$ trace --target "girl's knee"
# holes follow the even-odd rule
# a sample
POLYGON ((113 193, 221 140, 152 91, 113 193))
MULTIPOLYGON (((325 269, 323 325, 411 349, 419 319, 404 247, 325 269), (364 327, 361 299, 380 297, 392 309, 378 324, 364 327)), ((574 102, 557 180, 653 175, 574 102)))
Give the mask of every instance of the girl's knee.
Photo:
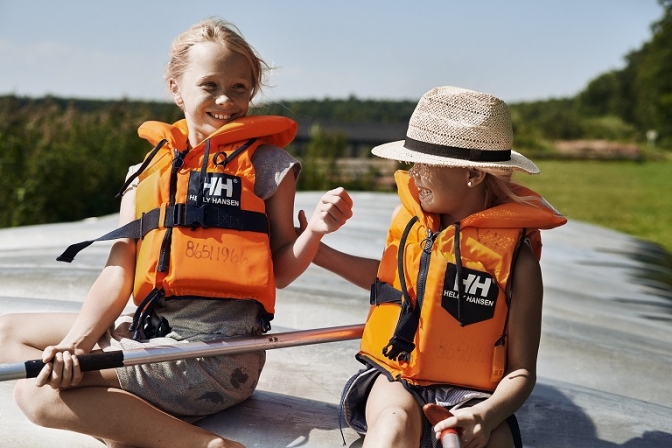
POLYGON ((393 440, 400 437, 419 440, 422 429, 421 420, 410 410, 400 406, 391 406, 382 410, 376 415, 371 418, 367 419, 368 433, 380 434, 383 432, 393 440))
POLYGON ((492 431, 490 438, 488 442, 487 448, 514 448, 514 442, 512 433, 510 428, 507 422, 505 421, 492 431))
POLYGON ((11 316, 11 314, 0 315, 0 346, 4 345, 3 342, 9 340, 14 332, 12 331, 13 326, 11 316))
POLYGON ((42 388, 35 387, 34 380, 18 380, 14 388, 14 400, 25 416, 32 422, 37 425, 45 427, 53 426, 52 417, 53 404, 48 404, 47 395, 54 394, 58 392, 46 386, 42 388))
POLYGON ((245 448, 245 446, 235 441, 225 439, 217 437, 219 438, 215 439, 208 443, 207 448, 245 448))
POLYGON ((377 420, 385 422, 388 424, 392 424, 396 423, 403 427, 407 427, 413 420, 408 410, 402 407, 388 407, 379 413, 377 420))
POLYGON ((22 343, 22 327, 20 317, 16 314, 5 314, 0 317, 0 347, 3 347, 0 351, 0 363, 4 363, 15 362, 21 359, 23 354, 21 349, 22 343))

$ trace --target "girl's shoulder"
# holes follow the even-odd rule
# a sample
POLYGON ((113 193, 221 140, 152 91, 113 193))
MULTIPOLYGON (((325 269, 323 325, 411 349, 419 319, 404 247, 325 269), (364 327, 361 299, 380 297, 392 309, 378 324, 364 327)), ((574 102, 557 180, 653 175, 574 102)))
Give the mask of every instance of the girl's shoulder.
POLYGON ((252 162, 254 166, 256 174, 255 189, 255 194, 265 200, 271 197, 287 174, 291 172, 296 180, 301 172, 301 163, 284 149, 273 145, 264 144, 258 147, 252 157, 252 162))

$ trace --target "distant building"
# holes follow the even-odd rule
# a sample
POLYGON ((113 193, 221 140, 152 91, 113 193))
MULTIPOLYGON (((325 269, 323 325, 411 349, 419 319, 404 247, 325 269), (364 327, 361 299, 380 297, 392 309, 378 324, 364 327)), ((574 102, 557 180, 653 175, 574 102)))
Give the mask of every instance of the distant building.
POLYGON ((368 123, 340 122, 320 120, 315 120, 297 120, 299 126, 298 133, 292 145, 297 155, 301 155, 305 153, 305 148, 311 139, 311 129, 316 125, 320 127, 324 132, 331 134, 344 134, 348 142, 348 147, 344 155, 351 158, 370 157, 370 149, 380 144, 398 140, 404 140, 407 128, 407 123, 368 123))

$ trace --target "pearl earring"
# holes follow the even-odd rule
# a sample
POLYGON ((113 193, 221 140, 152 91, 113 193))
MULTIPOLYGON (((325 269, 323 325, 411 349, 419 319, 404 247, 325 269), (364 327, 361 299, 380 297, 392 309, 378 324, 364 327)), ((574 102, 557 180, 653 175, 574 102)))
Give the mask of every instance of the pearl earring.
POLYGON ((468 181, 467 185, 468 187, 472 187, 472 182, 470 181, 468 181))

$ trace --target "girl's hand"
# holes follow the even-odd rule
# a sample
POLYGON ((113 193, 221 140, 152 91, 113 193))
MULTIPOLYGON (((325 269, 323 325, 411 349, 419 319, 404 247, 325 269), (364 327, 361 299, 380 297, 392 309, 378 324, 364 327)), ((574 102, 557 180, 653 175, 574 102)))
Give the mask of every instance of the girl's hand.
MULTIPOLYGON (((305 226, 300 222, 300 229, 308 230, 320 235, 322 235, 336 231, 353 215, 352 211, 353 201, 343 187, 339 187, 324 194, 318 204, 310 219, 305 226)), ((301 214, 298 219, 301 221, 301 214)))
POLYGON ((487 427, 482 417, 471 408, 462 408, 451 411, 454 416, 444 419, 433 427, 438 436, 444 429, 451 428, 461 428, 461 433, 460 439, 461 441, 461 448, 485 448, 488 443, 492 429, 487 427))
POLYGON ((81 371, 75 348, 63 346, 47 346, 43 353, 42 358, 45 365, 36 378, 36 386, 40 387, 48 385, 54 389, 65 388, 75 386, 81 382, 83 375, 81 371))

